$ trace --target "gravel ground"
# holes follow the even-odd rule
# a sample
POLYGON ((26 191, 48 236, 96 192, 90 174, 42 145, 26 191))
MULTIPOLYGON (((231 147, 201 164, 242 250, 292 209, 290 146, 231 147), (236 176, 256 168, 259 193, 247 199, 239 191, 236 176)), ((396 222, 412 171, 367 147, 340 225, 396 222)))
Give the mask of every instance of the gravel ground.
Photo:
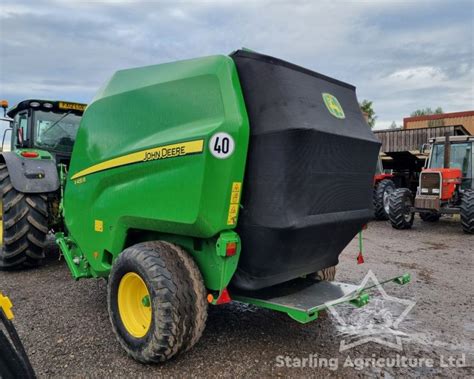
MULTIPOLYGON (((463 234, 459 223, 452 219, 443 219, 437 224, 424 223, 417 219, 411 231, 396 231, 386 222, 372 222, 365 234, 365 265, 356 265, 357 239, 353 240, 343 252, 338 270, 337 280, 359 284, 370 269, 379 280, 407 272, 412 274, 412 282, 404 287, 389 283, 385 288, 389 295, 417 303, 399 325, 399 330, 405 333, 401 338, 401 350, 372 341, 340 352, 341 341, 361 341, 341 333, 340 321, 331 313, 322 314, 320 320, 302 326, 283 314, 234 303, 210 309, 208 323, 202 339, 191 351, 163 365, 142 365, 127 357, 116 341, 111 329, 106 309, 106 283, 102 280, 73 281, 64 261, 51 261, 39 269, 20 272, 0 273, 0 290, 9 296, 14 304, 15 324, 39 377, 172 376, 176 377, 191 376, 263 377, 272 376, 333 376, 342 377, 365 376, 474 376, 474 332, 473 299, 474 237, 463 234), (361 365, 361 359, 396 358, 412 358, 412 367, 378 367, 369 363, 366 367, 350 367, 350 363, 361 365), (280 359, 290 358, 292 366, 311 356, 313 360, 305 368, 282 366, 280 359), (440 367, 449 364, 450 359, 459 359, 457 367, 440 367), (420 359, 432 359, 434 368, 430 363, 420 364, 420 359), (323 366, 326 361, 331 367, 309 367, 317 365, 323 366)), ((339 306, 339 314, 351 324, 365 324, 371 309, 381 304, 396 316, 396 308, 405 307, 385 298, 376 290, 369 306, 358 309, 348 306, 339 306)), ((396 342, 395 337, 389 334, 380 337, 382 342, 396 342)))

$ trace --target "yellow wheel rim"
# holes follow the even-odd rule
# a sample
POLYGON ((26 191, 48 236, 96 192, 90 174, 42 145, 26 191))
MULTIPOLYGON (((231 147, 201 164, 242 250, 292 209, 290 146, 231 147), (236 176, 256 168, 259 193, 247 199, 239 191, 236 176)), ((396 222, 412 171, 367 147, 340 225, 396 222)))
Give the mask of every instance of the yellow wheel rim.
POLYGON ((118 292, 118 305, 120 317, 125 328, 129 334, 136 338, 142 338, 147 334, 150 328, 152 317, 152 311, 150 295, 146 285, 142 278, 137 273, 131 272, 123 276, 120 282, 118 292))

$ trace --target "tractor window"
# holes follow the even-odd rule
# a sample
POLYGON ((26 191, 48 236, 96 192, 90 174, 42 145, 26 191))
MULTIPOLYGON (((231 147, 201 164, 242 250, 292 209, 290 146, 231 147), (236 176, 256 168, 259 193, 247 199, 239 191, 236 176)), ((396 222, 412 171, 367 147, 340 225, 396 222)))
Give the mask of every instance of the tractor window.
POLYGON ((81 117, 71 113, 60 113, 37 111, 35 113, 35 147, 57 152, 71 153, 79 125, 81 117))
POLYGON ((14 119, 14 125, 15 131, 13 137, 14 141, 14 145, 24 145, 27 141, 29 139, 28 128, 28 114, 25 112, 16 115, 14 119))

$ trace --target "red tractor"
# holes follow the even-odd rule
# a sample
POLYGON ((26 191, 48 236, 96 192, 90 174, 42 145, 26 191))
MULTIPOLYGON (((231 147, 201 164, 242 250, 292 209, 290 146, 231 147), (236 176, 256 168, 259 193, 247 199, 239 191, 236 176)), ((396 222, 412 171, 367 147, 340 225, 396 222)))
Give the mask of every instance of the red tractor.
POLYGON ((393 228, 400 229, 408 229, 412 227, 415 213, 419 213, 421 220, 428 222, 437 222, 442 214, 460 214, 463 231, 474 235, 474 168, 473 164, 474 158, 474 136, 456 136, 450 137, 448 136, 430 139, 431 149, 429 159, 425 168, 420 175, 419 184, 414 201, 411 191, 406 188, 398 189, 391 194, 389 201, 389 218, 393 228))
POLYGON ((374 215, 376 220, 388 220, 389 204, 389 199, 391 194, 395 191, 397 187, 393 180, 395 175, 384 173, 382 163, 380 157, 377 164, 376 172, 374 178, 374 190, 373 195, 374 215))

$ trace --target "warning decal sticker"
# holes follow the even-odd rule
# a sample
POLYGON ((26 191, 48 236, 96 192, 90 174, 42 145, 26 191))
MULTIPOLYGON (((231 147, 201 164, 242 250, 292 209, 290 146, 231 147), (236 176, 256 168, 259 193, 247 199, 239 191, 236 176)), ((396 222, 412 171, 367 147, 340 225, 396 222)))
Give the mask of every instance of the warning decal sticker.
POLYGON ((237 221, 237 218, 240 198, 241 190, 241 182, 233 182, 232 187, 228 216, 227 221, 227 225, 235 225, 237 221))

